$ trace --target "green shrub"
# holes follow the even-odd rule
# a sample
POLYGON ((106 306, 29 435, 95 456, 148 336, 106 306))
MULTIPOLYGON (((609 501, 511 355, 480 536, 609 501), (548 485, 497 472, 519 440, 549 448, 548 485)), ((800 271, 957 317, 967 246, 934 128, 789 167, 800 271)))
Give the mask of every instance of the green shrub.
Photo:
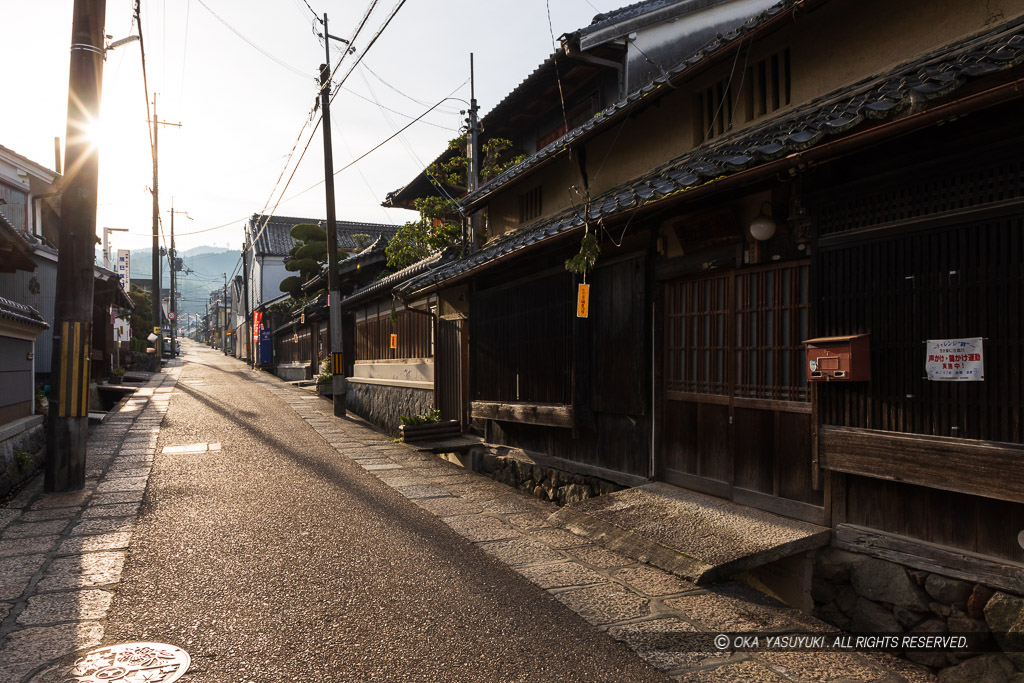
POLYGON ((410 426, 415 426, 419 425, 437 423, 441 421, 441 415, 439 409, 431 409, 425 413, 415 416, 410 417, 404 415, 400 416, 400 420, 403 425, 410 426))

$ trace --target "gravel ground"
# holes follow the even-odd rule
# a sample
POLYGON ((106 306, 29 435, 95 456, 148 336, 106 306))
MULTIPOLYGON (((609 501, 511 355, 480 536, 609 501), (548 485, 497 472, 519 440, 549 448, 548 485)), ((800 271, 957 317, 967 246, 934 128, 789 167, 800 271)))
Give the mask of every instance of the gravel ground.
POLYGON ((160 433, 157 455, 120 584, 106 623, 106 643, 151 640, 180 645, 194 660, 188 679, 200 681, 409 680, 526 681, 668 680, 621 644, 589 625, 560 602, 456 534, 448 526, 339 454, 278 397, 250 378, 246 366, 203 347, 187 346, 186 362, 160 433), (193 453, 161 453, 163 447, 218 442, 222 449, 193 453))

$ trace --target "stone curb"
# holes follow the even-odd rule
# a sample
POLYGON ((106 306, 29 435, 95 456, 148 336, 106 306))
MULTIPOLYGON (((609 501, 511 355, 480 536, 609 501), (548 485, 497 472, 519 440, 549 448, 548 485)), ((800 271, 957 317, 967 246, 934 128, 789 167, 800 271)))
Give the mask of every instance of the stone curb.
POLYGON ((35 671, 78 650, 98 645, 103 640, 105 619, 120 578, 133 529, 151 472, 161 423, 182 366, 178 364, 152 376, 90 433, 85 486, 81 491, 51 495, 42 491, 42 477, 38 477, 0 512, 6 522, 0 529, 0 681, 23 681, 35 671))
POLYGON ((253 373, 253 379, 284 401, 340 454, 448 525, 456 533, 559 600, 584 620, 633 649, 641 658, 675 678, 688 681, 736 680, 749 681, 935 681, 934 676, 910 663, 887 654, 832 652, 776 652, 754 653, 694 652, 671 644, 687 634, 739 631, 789 630, 819 633, 839 633, 835 628, 735 582, 700 587, 670 573, 636 561, 552 524, 551 517, 561 509, 419 450, 413 445, 397 443, 358 419, 336 419, 329 404, 266 373, 253 373))

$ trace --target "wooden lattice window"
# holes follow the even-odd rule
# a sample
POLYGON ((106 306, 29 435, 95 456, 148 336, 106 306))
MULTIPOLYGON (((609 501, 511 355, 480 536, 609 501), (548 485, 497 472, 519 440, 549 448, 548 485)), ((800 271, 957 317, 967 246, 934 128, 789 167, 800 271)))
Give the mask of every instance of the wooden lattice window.
POLYGON ((750 398, 793 401, 807 401, 807 383, 802 361, 803 347, 801 341, 809 337, 809 267, 805 263, 790 266, 739 272, 736 277, 735 349, 736 369, 735 395, 750 398))
POLYGON ((730 312, 729 293, 731 274, 709 278, 674 282, 667 285, 666 316, 667 329, 666 388, 670 391, 724 395, 728 393, 728 372, 729 338, 727 330, 730 312))
POLYGON ((672 282, 666 285, 666 390, 675 392, 785 401, 807 401, 808 394, 802 359, 803 348, 801 341, 808 338, 810 291, 809 265, 806 261, 744 270, 697 279, 672 282))
POLYGON ((419 358, 433 358, 433 342, 431 320, 429 316, 403 310, 396 313, 394 320, 388 312, 357 322, 355 333, 355 360, 377 360, 419 358), (396 348, 391 348, 391 334, 396 335, 396 348))

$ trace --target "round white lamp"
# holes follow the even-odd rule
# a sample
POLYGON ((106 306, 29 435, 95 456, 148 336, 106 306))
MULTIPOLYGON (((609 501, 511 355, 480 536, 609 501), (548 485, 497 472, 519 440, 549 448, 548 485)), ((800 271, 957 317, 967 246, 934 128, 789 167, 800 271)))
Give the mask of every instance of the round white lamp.
POLYGON ((765 241, 773 237, 776 231, 777 226, 775 220, 770 216, 771 204, 765 200, 762 206, 759 214, 751 222, 749 228, 751 236, 756 240, 761 241, 765 241), (766 205, 769 211, 764 210, 766 205))

